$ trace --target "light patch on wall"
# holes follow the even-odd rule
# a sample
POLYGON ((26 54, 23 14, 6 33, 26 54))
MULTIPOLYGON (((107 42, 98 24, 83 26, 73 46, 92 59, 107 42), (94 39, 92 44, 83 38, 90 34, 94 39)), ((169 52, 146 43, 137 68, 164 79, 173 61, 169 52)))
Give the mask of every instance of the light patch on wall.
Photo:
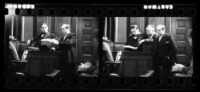
POLYGON ((24 25, 25 23, 24 28, 24 41, 26 41, 33 38, 33 17, 29 17, 28 16, 24 17, 24 25))
POLYGON ((118 39, 117 42, 126 42, 127 26, 127 17, 118 17, 118 24, 117 28, 118 26, 118 31, 117 36, 118 34, 117 39, 118 39))

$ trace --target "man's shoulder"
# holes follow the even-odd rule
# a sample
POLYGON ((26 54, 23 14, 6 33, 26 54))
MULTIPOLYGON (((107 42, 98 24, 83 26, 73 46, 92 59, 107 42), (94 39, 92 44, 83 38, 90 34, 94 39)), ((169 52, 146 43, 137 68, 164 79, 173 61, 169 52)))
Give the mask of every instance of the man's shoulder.
POLYGON ((68 34, 70 38, 76 38, 76 34, 74 33, 70 33, 68 34))
POLYGON ((49 35, 54 36, 55 36, 55 33, 51 33, 53 32, 49 33, 49 35))
POLYGON ((163 34, 166 36, 172 36, 168 33, 163 34))
POLYGON ((170 38, 171 36, 171 34, 167 33, 166 32, 163 36, 170 38))
POLYGON ((143 33, 137 36, 144 38, 148 37, 147 34, 143 33))

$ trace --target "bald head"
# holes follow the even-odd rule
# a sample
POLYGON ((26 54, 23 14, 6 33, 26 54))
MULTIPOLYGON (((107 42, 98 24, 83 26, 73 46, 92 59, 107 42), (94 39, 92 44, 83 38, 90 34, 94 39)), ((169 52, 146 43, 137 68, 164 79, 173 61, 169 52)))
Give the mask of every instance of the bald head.
POLYGON ((63 24, 61 27, 62 32, 65 34, 71 33, 70 32, 70 25, 68 24, 63 24))

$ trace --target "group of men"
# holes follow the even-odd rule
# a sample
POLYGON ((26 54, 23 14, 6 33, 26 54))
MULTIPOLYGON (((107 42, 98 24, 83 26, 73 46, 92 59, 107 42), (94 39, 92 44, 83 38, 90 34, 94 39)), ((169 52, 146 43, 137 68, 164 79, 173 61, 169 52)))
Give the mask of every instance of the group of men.
POLYGON ((133 25, 132 27, 131 25, 131 33, 128 37, 128 40, 125 46, 124 45, 125 50, 137 51, 150 52, 155 52, 153 64, 154 76, 159 77, 163 76, 168 77, 172 76, 172 75, 171 71, 172 67, 176 61, 176 57, 177 49, 175 45, 172 37, 170 34, 166 33, 166 29, 165 25, 159 25, 155 27, 154 25, 148 25, 146 28, 146 32, 145 34, 141 34, 138 29, 137 25, 133 25))
MULTIPOLYGON (((138 36, 141 34, 138 29, 137 25, 133 25, 132 27, 131 25, 131 32, 129 36, 128 35, 128 40, 125 46, 124 45, 125 50, 140 51, 155 52, 153 65, 154 75, 155 76, 172 76, 171 71, 171 69, 173 65, 176 60, 176 55, 177 51, 171 35, 166 33, 166 30, 165 25, 159 25, 155 28, 154 25, 148 25, 146 28, 146 33, 141 36, 138 36)), ((37 47, 42 51, 57 51, 57 50, 61 51, 61 56, 60 61, 60 68, 63 74, 63 76, 67 76, 66 75, 65 73, 72 72, 68 62, 72 62, 76 52, 75 47, 76 39, 76 35, 70 31, 70 25, 68 24, 64 24, 60 27, 64 35, 60 40, 56 40, 56 38, 55 34, 49 32, 48 29, 48 25, 44 23, 42 23, 41 28, 41 34, 40 34, 32 40, 27 41, 28 46, 31 47, 37 47)), ((21 59, 26 59, 26 57, 25 57, 21 59)), ((25 55, 28 53, 27 51, 25 55)))
MULTIPOLYGON (((74 61, 74 58, 76 58, 76 35, 70 31, 70 25, 68 24, 64 24, 61 26, 61 30, 64 36, 59 39, 60 40, 56 39, 59 38, 54 34, 49 32, 48 29, 48 25, 46 23, 42 23, 40 27, 41 27, 41 33, 32 39, 27 41, 27 48, 24 52, 20 61, 19 57, 18 60, 20 62, 26 61, 29 51, 33 51, 35 50, 43 52, 47 51, 58 51, 62 52, 60 54, 59 67, 57 68, 61 68, 58 70, 61 70, 61 76, 66 76, 67 74, 65 73, 69 73, 69 69, 73 69, 71 68, 75 66, 70 66, 69 64, 74 61)), ((12 56, 18 56, 17 51, 15 49, 11 49, 12 52, 16 52, 12 54, 14 55, 12 56)), ((59 72, 57 71, 53 72, 52 71, 52 75, 51 73, 50 76, 53 76, 57 74, 59 72)), ((13 46, 12 44, 8 46, 10 46, 10 47, 14 47, 13 46)))

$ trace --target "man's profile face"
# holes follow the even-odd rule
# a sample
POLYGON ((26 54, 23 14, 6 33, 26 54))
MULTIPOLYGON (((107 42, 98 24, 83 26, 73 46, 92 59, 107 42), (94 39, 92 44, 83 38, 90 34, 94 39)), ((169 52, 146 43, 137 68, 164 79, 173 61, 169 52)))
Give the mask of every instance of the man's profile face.
POLYGON ((48 31, 48 26, 46 24, 42 24, 41 29, 42 34, 43 33, 47 33, 48 31))
POLYGON ((148 35, 152 35, 154 32, 154 28, 149 26, 146 28, 146 34, 148 35))
POLYGON ((68 25, 62 25, 61 29, 64 34, 66 34, 70 33, 70 26, 68 25))

